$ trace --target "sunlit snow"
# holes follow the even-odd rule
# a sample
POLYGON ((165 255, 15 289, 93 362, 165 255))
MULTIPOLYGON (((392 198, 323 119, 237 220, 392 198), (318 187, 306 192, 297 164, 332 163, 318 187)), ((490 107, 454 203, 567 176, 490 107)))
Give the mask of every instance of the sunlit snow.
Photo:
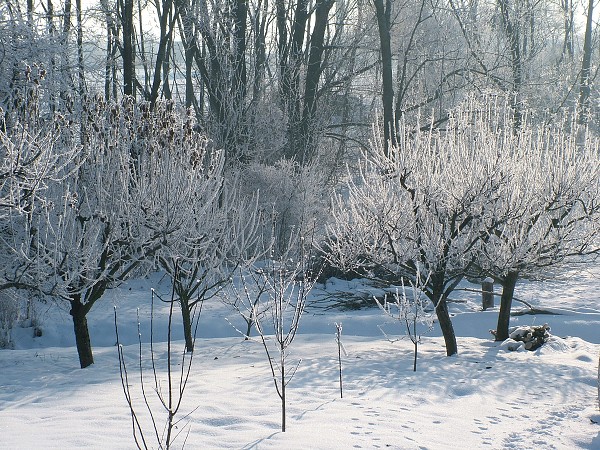
MULTIPOLYGON (((535 352, 511 351, 493 339, 488 330, 495 328, 497 309, 482 311, 478 293, 457 290, 451 308, 460 354, 446 358, 438 326, 422 336, 417 371, 412 371, 412 343, 407 339, 389 343, 378 328, 399 336, 405 332, 376 307, 351 311, 326 308, 325 296, 338 292, 363 292, 368 298, 370 290, 359 282, 332 280, 315 288, 291 349, 290 362, 302 361, 288 388, 287 432, 280 432, 280 405, 261 343, 243 340, 225 318, 243 329, 241 320, 230 308, 212 299, 202 311, 191 375, 185 390, 174 448, 201 449, 377 449, 599 449, 600 441, 597 380, 600 345, 600 269, 575 271, 552 282, 524 282, 518 285, 516 295, 537 307, 561 314, 512 316, 511 325, 549 324, 554 338, 535 352), (340 395, 335 322, 343 324, 342 342, 348 354, 343 357, 343 399, 340 395)), ((120 338, 123 343, 133 401, 150 449, 158 446, 140 390, 136 311, 139 307, 146 392, 161 432, 166 415, 154 395, 149 353, 150 288, 169 292, 166 279, 157 274, 145 279, 131 281, 111 291, 92 309, 89 320, 96 364, 80 370, 68 310, 42 305, 38 308, 44 336, 32 339, 30 327, 13 329, 16 350, 0 350, 0 449, 134 449, 131 417, 120 380, 112 306, 117 307, 120 338)), ((167 305, 156 305, 154 351, 160 378, 165 380, 167 305)), ((183 346, 181 331, 177 325, 174 336, 178 356, 183 346)), ((179 371, 180 355, 172 362, 179 371)), ((513 309, 525 308, 517 302, 513 309)))

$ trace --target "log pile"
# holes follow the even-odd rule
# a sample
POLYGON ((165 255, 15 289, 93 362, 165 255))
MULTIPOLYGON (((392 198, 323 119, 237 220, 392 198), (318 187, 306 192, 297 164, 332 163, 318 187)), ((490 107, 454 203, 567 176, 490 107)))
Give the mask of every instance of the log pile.
POLYGON ((525 349, 531 351, 535 350, 545 343, 551 335, 549 334, 550 328, 548 324, 544 324, 539 326, 523 326, 515 327, 510 331, 509 338, 515 341, 524 343, 523 345, 525 349))

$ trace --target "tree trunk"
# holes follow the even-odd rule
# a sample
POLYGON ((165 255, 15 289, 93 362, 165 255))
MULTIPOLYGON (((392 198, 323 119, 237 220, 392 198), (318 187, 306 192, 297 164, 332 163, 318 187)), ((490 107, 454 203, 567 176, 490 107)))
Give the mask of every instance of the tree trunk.
POLYGON ((413 371, 416 372, 417 368, 417 364, 418 346, 418 339, 417 341, 416 336, 415 334, 414 349, 414 354, 413 367, 413 371))
POLYGON ((513 127, 515 132, 521 128, 523 118, 522 105, 520 99, 520 94, 523 81, 523 60, 521 52, 521 41, 518 28, 511 19, 510 12, 510 8, 507 0, 498 0, 500 8, 502 21, 510 49, 510 61, 512 73, 512 92, 513 122, 513 127))
POLYGON ((186 3, 184 3, 180 13, 182 30, 179 31, 182 36, 185 50, 185 79, 186 83, 185 94, 185 102, 186 108, 190 108, 194 105, 195 97, 193 81, 193 66, 194 60, 197 50, 197 45, 194 30, 194 25, 193 18, 186 3))
POLYGON ((436 309, 436 313, 445 342, 447 356, 451 356, 457 353, 457 346, 456 337, 449 313, 447 302, 445 298, 441 298, 438 303, 436 309))
POLYGON ((189 300, 185 295, 180 295, 180 302, 182 313, 183 324, 185 343, 185 350, 188 352, 193 352, 194 348, 194 342, 192 328, 192 324, 191 313, 189 304, 189 300))
POLYGON ((282 432, 286 432, 286 392, 285 369, 285 359, 282 355, 281 360, 281 402, 282 412, 281 410, 282 416, 282 432))
POLYGON ((78 82, 79 100, 83 101, 86 89, 85 86, 85 72, 84 61, 83 38, 82 10, 82 4, 81 0, 76 0, 76 9, 77 31, 77 44, 78 66, 78 82))
POLYGON ((508 330, 509 326, 510 314, 512 301, 515 288, 518 278, 518 272, 509 272, 504 279, 502 284, 503 288, 500 307, 495 340, 498 341, 505 341, 509 336, 508 330))
POLYGON ((78 294, 73 296, 70 301, 71 305, 70 313, 73 319, 74 330, 75 334, 77 351, 79 356, 80 366, 83 369, 93 364, 94 362, 89 332, 86 315, 87 311, 83 304, 81 302, 81 296, 78 294))
POLYGON ((301 145, 299 149, 302 154, 296 155, 298 160, 303 165, 307 164, 313 159, 315 151, 314 138, 314 118, 317 108, 317 92, 320 79, 323 69, 323 59, 325 32, 327 28, 329 12, 334 4, 334 1, 322 1, 317 3, 314 22, 314 27, 310 42, 310 50, 305 82, 304 105, 300 127, 299 138, 301 145))
POLYGON ((574 41, 573 37, 574 33, 574 13, 573 0, 565 0, 560 4, 563 10, 564 18, 564 37, 562 53, 561 57, 566 54, 570 61, 573 59, 574 51, 574 41))
POLYGON ((587 15, 586 20, 586 25, 584 42, 582 68, 581 71, 580 92, 578 105, 579 109, 578 113, 579 115, 578 120, 581 125, 587 123, 589 112, 589 99, 591 91, 590 79, 591 71, 592 42, 593 26, 592 14, 593 12, 594 0, 589 0, 587 15))
POLYGON ((173 3, 168 0, 164 0, 161 2, 156 2, 156 7, 159 20, 160 36, 155 58, 155 64, 149 99, 152 110, 153 109, 159 97, 159 90, 163 82, 161 74, 164 72, 164 64, 168 62, 169 55, 167 52, 170 46, 169 39, 172 38, 172 32, 175 21, 172 16, 172 11, 173 3))
POLYGON ((247 327, 246 332, 244 338, 244 340, 249 340, 253 323, 253 321, 254 320, 251 319, 247 320, 247 327))
POLYGON ((113 46, 115 45, 113 34, 112 34, 114 26, 112 23, 112 17, 109 9, 107 0, 103 0, 100 2, 105 13, 107 38, 106 47, 105 73, 104 88, 104 95, 107 102, 111 99, 111 80, 114 82, 111 77, 112 75, 112 68, 114 60, 113 46))
POLYGON ((390 31, 391 25, 390 21, 391 9, 391 0, 386 0, 386 5, 384 6, 383 0, 374 0, 378 25, 382 66, 382 82, 383 86, 382 95, 384 130, 384 150, 387 155, 389 145, 396 146, 396 139, 394 125, 394 116, 393 103, 394 99, 393 84, 392 61, 391 42, 390 31))
POLYGON ((123 32, 123 83, 124 95, 128 96, 132 96, 134 92, 134 67, 133 44, 133 0, 125 0, 123 8, 122 26, 123 32))

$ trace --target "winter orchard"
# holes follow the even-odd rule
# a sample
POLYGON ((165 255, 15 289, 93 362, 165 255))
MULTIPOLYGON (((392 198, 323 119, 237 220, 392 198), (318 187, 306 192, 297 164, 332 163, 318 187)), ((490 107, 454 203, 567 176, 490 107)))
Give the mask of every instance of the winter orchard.
MULTIPOLYGON (((600 148, 590 56, 596 45, 592 1, 582 13, 573 4, 516 6, 506 2, 407 2, 400 6, 375 0, 372 5, 338 1, 261 4, 176 2, 156 2, 158 41, 144 29, 146 13, 141 3, 101 1, 83 18, 81 2, 60 4, 6 2, 0 8, 3 60, 0 72, 0 259, 0 345, 11 348, 11 328, 25 319, 40 326, 35 304, 69 310, 81 369, 95 363, 89 332, 89 312, 113 290, 129 279, 162 272, 172 284, 169 320, 183 323, 185 350, 192 356, 203 304, 220 299, 245 319, 245 339, 255 330, 263 345, 282 410, 282 431, 286 426, 286 387, 299 367, 289 357, 309 292, 317 281, 333 273, 405 289, 379 303, 384 312, 405 325, 414 347, 414 370, 420 338, 416 323, 433 323, 432 312, 442 333, 447 357, 461 351, 448 305, 461 281, 491 278, 503 288, 494 339, 509 339, 511 308, 520 280, 551 278, 570 264, 595 257, 600 252, 600 148), (98 22, 104 25, 102 52, 84 39, 84 32, 98 22), (573 17, 580 12, 586 20, 585 30, 578 30, 573 17), (561 42, 548 38, 560 29, 561 42)), ((172 396, 171 350, 169 337, 169 390, 158 397, 167 414, 169 433, 156 439, 168 449, 179 406, 172 396)), ((120 353, 125 394, 135 426, 136 406, 128 389, 125 357, 120 353)), ((181 400, 188 378, 182 371, 178 392, 181 400)), ((192 367, 184 352, 182 367, 192 367)))

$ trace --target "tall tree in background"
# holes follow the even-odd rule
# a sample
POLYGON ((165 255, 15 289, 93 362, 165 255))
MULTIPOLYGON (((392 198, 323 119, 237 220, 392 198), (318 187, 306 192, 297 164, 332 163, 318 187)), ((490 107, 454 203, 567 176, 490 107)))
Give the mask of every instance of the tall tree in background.
POLYGON ((593 16, 594 0, 589 0, 586 15, 586 23, 584 41, 582 67, 581 65, 580 86, 578 104, 579 122, 582 124, 587 123, 590 112, 589 103, 590 105, 591 83, 591 65, 592 49, 593 16))
MULTIPOLYGON (((133 40, 134 31, 133 22, 133 0, 119 0, 119 8, 121 12, 121 25, 123 36, 122 52, 123 74, 123 94, 127 96, 133 96, 135 92, 134 88, 135 70, 135 64, 133 40)), ((107 39, 111 39, 109 35, 107 39)))
POLYGON ((510 92, 513 99, 512 105, 513 111, 513 127, 516 131, 521 127, 522 119, 522 106, 521 93, 523 81, 523 57, 522 52, 525 50, 521 41, 522 35, 518 26, 515 22, 513 16, 513 11, 508 0, 498 0, 502 25, 508 43, 511 78, 509 86, 510 92))
POLYGON ((394 111, 393 105, 394 101, 394 97, 392 67, 392 62, 391 39, 390 35, 392 3, 391 0, 386 0, 384 5, 384 0, 373 0, 376 12, 380 43, 382 74, 382 97, 383 111, 384 133, 384 149, 387 151, 389 145, 396 146, 394 111))

